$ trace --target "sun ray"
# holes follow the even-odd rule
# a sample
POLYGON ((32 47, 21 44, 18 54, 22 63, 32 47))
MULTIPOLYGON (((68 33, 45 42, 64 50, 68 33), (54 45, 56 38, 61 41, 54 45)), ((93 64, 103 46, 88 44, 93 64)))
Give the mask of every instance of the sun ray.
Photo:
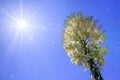
POLYGON ((12 40, 8 47, 6 51, 6 53, 9 53, 12 48, 14 45, 16 41, 19 36, 20 31, 18 31, 12 40))
POLYGON ((23 18, 23 5, 22 0, 20 0, 20 17, 23 18))
POLYGON ((28 31, 27 29, 25 32, 26 34, 29 38, 29 40, 33 40, 33 38, 28 31))
POLYGON ((2 10, 3 12, 4 13, 11 19, 14 21, 18 20, 17 19, 17 18, 11 15, 11 14, 4 10, 2 10))

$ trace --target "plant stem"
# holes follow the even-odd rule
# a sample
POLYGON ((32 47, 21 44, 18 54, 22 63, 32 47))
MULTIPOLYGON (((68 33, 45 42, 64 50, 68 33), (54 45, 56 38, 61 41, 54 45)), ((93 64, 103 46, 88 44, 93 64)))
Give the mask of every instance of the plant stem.
POLYGON ((88 62, 90 67, 90 72, 91 70, 92 76, 95 78, 92 80, 103 80, 102 76, 98 67, 94 61, 94 59, 90 59, 88 62))
MULTIPOLYGON (((101 72, 100 74, 100 69, 99 68, 95 62, 95 61, 92 56, 89 60, 88 57, 85 57, 85 58, 87 61, 90 67, 90 71, 91 71, 93 78, 94 76, 93 80, 104 80, 102 77, 101 72)), ((87 43, 84 41, 83 45, 85 46, 83 46, 84 48, 85 55, 89 54, 90 52, 89 48, 86 47, 87 43)))

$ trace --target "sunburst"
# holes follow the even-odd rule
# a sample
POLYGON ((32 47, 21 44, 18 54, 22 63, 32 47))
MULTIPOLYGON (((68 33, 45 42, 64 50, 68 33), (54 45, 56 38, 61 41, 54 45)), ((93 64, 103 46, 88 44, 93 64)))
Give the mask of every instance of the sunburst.
POLYGON ((20 30, 26 30, 27 22, 23 19, 19 20, 16 22, 16 24, 20 30))
POLYGON ((25 41, 29 42, 26 40, 32 40, 33 42, 33 39, 30 33, 32 32, 30 32, 31 30, 31 26, 32 26, 34 25, 30 24, 29 20, 31 19, 33 15, 27 16, 28 17, 24 16, 25 12, 23 15, 23 9, 22 0, 20 0, 20 9, 18 10, 20 10, 18 14, 16 14, 17 12, 18 11, 14 11, 14 13, 15 15, 11 14, 8 12, 4 10, 4 12, 10 19, 11 20, 9 26, 13 29, 14 29, 16 33, 15 34, 8 48, 7 52, 9 52, 15 44, 17 41, 18 39, 20 41, 21 39, 21 42, 25 40, 25 41))

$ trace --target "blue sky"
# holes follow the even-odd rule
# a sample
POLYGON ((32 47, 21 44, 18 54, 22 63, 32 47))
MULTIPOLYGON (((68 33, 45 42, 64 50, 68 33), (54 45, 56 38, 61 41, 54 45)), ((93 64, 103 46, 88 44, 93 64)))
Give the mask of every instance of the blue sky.
POLYGON ((119 74, 120 70, 119 68, 120 66, 120 53, 119 55, 120 47, 120 26, 120 7, 119 5, 120 1, 118 0, 92 0, 94 1, 88 0, 36 0, 0 0, 0 80, 90 80, 89 76, 88 78, 89 71, 85 72, 82 71, 83 67, 76 66, 76 65, 71 63, 70 59, 65 52, 63 48, 63 38, 64 20, 67 18, 65 17, 71 15, 72 12, 76 13, 80 11, 81 11, 86 15, 90 16, 93 15, 94 19, 98 19, 99 21, 98 25, 103 25, 103 29, 107 30, 106 35, 108 39, 105 44, 109 49, 108 55, 105 56, 106 62, 105 66, 103 68, 102 74, 105 80, 119 80, 120 78, 119 74), (12 27, 14 22, 10 16, 17 17, 20 15, 20 5, 22 5, 22 12, 24 17, 25 15, 25 18, 32 16, 28 21, 30 26, 27 27, 27 31, 29 32, 29 36, 23 32, 18 35, 17 34, 16 27, 12 27), (15 38, 16 34, 18 36, 15 38))

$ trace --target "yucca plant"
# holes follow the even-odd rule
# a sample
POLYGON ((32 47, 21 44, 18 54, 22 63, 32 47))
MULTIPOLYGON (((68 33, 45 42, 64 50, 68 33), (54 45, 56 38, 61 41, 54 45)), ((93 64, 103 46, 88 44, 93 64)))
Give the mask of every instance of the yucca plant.
POLYGON ((92 79, 93 80, 104 80, 101 74, 102 66, 104 66, 105 63, 104 56, 108 51, 108 49, 107 48, 103 46, 103 44, 106 40, 105 33, 105 31, 101 30, 101 26, 97 26, 97 22, 99 21, 93 19, 93 16, 83 16, 83 14, 81 13, 76 14, 78 15, 72 14, 70 17, 69 15, 67 20, 65 20, 64 38, 64 48, 66 52, 70 57, 72 62, 80 66, 84 65, 84 69, 82 70, 86 71, 89 67, 91 73, 92 79))

